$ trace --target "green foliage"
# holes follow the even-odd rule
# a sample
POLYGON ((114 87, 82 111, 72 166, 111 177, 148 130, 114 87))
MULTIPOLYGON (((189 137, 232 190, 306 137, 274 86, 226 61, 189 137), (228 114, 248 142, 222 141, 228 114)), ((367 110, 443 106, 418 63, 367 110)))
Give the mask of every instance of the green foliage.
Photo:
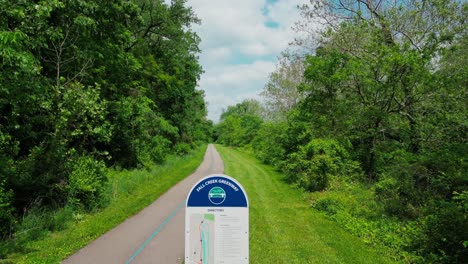
POLYGON ((105 188, 105 184, 107 180, 106 175, 106 170, 104 162, 96 160, 88 156, 81 156, 69 160, 66 166, 70 171, 68 178, 67 189, 67 200, 70 205, 75 206, 83 206, 87 211, 103 204, 103 195, 105 188))
POLYGON ((454 191, 463 193, 468 185, 468 180, 463 171, 467 170, 467 163, 463 153, 464 147, 451 145, 451 152, 441 148, 433 153, 424 153, 424 155, 417 155, 404 151, 400 150, 389 153, 385 156, 385 170, 382 174, 381 179, 376 185, 376 191, 377 199, 384 204, 387 213, 391 215, 407 218, 412 218, 423 216, 424 212, 421 210, 430 200, 435 199, 443 201, 451 201, 454 191))
POLYGON ((330 197, 325 197, 323 198, 318 200, 313 204, 313 208, 317 209, 318 210, 323 211, 330 215, 334 215, 344 208, 344 206, 338 201, 330 197))
POLYGON ((252 142, 252 147, 257 158, 263 162, 267 164, 273 165, 278 168, 281 166, 281 162, 285 159, 285 150, 283 145, 287 136, 287 124, 283 123, 265 123, 260 129, 252 142))
POLYGON ((183 143, 179 143, 181 144, 177 144, 174 149, 176 154, 182 156, 183 156, 189 153, 191 149, 191 146, 187 144, 183 143))
POLYGON ((19 224, 15 233, 15 243, 19 245, 23 243, 40 239, 44 237, 50 232, 59 231, 65 229, 69 221, 73 219, 74 209, 73 211, 72 207, 67 206, 63 208, 56 211, 52 211, 38 208, 32 208, 29 212, 19 224))
POLYGON ((389 217, 384 214, 385 210, 381 203, 375 202, 373 188, 367 184, 363 184, 358 182, 347 182, 343 179, 337 178, 332 178, 329 189, 325 192, 320 192, 310 193, 308 198, 313 208, 324 213, 351 233, 359 237, 366 243, 380 248, 386 252, 392 252, 396 260, 412 263, 422 260, 413 253, 408 253, 412 242, 421 232, 420 224, 415 221, 402 222, 400 219, 389 217))
POLYGON ((230 106, 227 111, 222 114, 221 121, 216 128, 218 136, 217 142, 232 146, 245 146, 251 143, 256 136, 262 125, 263 121, 260 116, 261 108, 258 102, 253 100, 247 100, 234 106, 230 106))
MULTIPOLYGON (((11 137, 4 135, 1 130, 1 125, 0 127, 0 239, 6 237, 11 230, 14 220, 13 213, 14 211, 12 205, 13 191, 6 188, 5 184, 8 177, 11 173, 11 169, 12 161, 8 154, 11 154, 10 151, 14 151, 15 147, 10 143, 11 137)), ((1 257, 1 251, 0 254, 1 257)))
MULTIPOLYGON (((300 87, 307 97, 298 105, 298 110, 292 112, 295 120, 300 120, 301 124, 295 124, 294 135, 297 139, 286 152, 290 157, 288 176, 296 183, 307 168, 325 168, 333 171, 332 163, 325 159, 312 163, 305 159, 304 149, 306 142, 299 140, 301 135, 311 138, 324 137, 351 143, 348 149, 351 157, 358 161, 374 188, 375 194, 367 198, 380 204, 379 211, 387 218, 394 218, 395 227, 388 230, 398 250, 407 250, 420 256, 409 261, 452 263, 459 262, 461 256, 466 258, 462 250, 466 235, 455 234, 447 229, 451 222, 456 228, 451 230, 465 230, 463 214, 453 193, 462 194, 467 190, 466 133, 466 70, 463 66, 466 59, 466 4, 458 1, 413 1, 405 2, 355 1, 334 1, 322 0, 313 7, 305 5, 301 8, 305 19, 305 24, 298 24, 298 29, 307 32, 308 21, 327 21, 328 29, 318 33, 320 38, 311 37, 320 43, 314 55, 305 56, 305 81, 300 87), (395 235, 402 227, 409 228, 412 235, 400 243, 395 235), (415 224, 410 228, 406 225, 408 221, 415 224)), ((363 230, 347 204, 339 199, 326 199, 317 203, 318 208, 327 212, 352 230, 355 222, 358 230, 363 230)), ((325 176, 312 180, 325 186, 325 176)), ((384 228, 375 234, 386 233, 384 228)), ((302 181, 309 185, 310 178, 302 181)), ((364 225, 370 219, 364 219, 364 225)))
POLYGON ((200 22, 184 0, 176 0, 167 5, 164 1, 116 0, 111 2, 83 0, 71 1, 46 1, 6 0, 0 2, 0 193, 1 214, 0 235, 3 239, 7 232, 14 232, 13 223, 33 210, 53 211, 66 205, 91 209, 104 203, 102 194, 105 183, 104 165, 123 168, 150 167, 156 162, 163 162, 167 155, 175 151, 174 146, 209 140, 212 126, 205 118, 207 113, 203 91, 195 89, 202 70, 198 60, 200 38, 191 30, 191 24, 200 22))
MULTIPOLYGON (((268 116, 280 116, 286 121, 283 128, 280 124, 264 124, 251 144, 256 155, 264 162, 276 165, 285 172, 288 181, 310 191, 322 191, 314 194, 325 196, 315 199, 312 205, 322 211, 354 233, 373 243, 379 240, 398 252, 405 262, 456 263, 467 256, 463 249, 468 242, 463 231, 455 235, 454 230, 466 230, 464 204, 468 184, 466 175, 467 167, 467 73, 465 65, 467 60, 466 12, 468 4, 458 1, 342 1, 320 0, 300 7, 303 17, 296 29, 305 33, 305 38, 295 41, 301 48, 294 58, 302 58, 304 67, 303 83, 296 87, 298 101, 286 111, 280 104, 289 97, 281 92, 291 90, 286 86, 295 81, 295 76, 278 76, 283 72, 295 72, 294 64, 273 73, 265 89, 268 110, 274 109, 270 103, 276 103, 276 112, 268 116), (353 194, 342 188, 335 182, 368 184, 361 207, 354 205, 353 198, 361 193, 358 187, 353 194), (315 32, 309 27, 311 21, 326 22, 325 29, 315 32), (312 54, 302 52, 318 45, 312 54), (457 229, 448 230, 451 222, 457 229)), ((231 131, 240 126, 239 120, 229 119, 236 111, 236 107, 229 109, 221 142, 242 146, 231 131)))
POLYGON ((154 162, 160 162, 164 161, 167 155, 170 151, 170 147, 171 143, 170 140, 165 137, 161 135, 155 135, 151 140, 151 144, 147 145, 144 152, 139 154, 140 157, 143 156, 143 153, 149 153, 149 158, 144 159, 140 159, 142 164, 146 164, 142 161, 144 160, 148 160, 154 162))
POLYGON ((240 146, 239 134, 241 129, 240 124, 240 118, 239 118, 235 116, 229 116, 224 118, 223 122, 219 123, 216 128, 217 134, 218 135, 217 142, 220 143, 231 146, 240 146))
MULTIPOLYGON (((337 224, 332 222, 325 216, 310 208, 310 202, 306 199, 310 194, 287 185, 284 181, 284 176, 270 166, 260 164, 249 152, 241 149, 216 146, 225 162, 226 173, 233 176, 242 184, 249 195, 251 236, 250 245, 250 259, 252 263, 391 263, 398 262, 391 259, 395 254, 386 248, 371 247, 358 238, 352 235, 337 224)), ((347 194, 339 199, 339 204, 346 204, 351 195, 347 194)), ((361 207, 369 197, 364 197, 356 204, 361 207)), ((333 199, 333 203, 338 203, 338 199, 333 199)), ((322 191, 313 194, 322 195, 322 191)))
POLYGON ((217 142, 233 146, 244 146, 250 144, 257 134, 257 133, 260 128, 263 121, 260 117, 252 115, 247 115, 239 116, 228 116, 217 126, 218 140, 217 142))
POLYGON ((0 237, 2 238, 6 237, 11 230, 12 225, 14 221, 13 214, 13 209, 11 205, 11 204, 13 193, 11 190, 5 190, 5 180, 0 178, 0 237))
POLYGON ((259 102, 255 100, 249 100, 247 99, 242 102, 237 104, 234 106, 228 106, 228 108, 221 114, 220 119, 221 121, 230 116, 260 116, 262 111, 262 108, 259 102))
POLYGON ((139 164, 146 166, 154 162, 159 162, 163 161, 171 145, 170 139, 175 138, 178 130, 162 117, 154 111, 155 105, 148 97, 140 97, 136 98, 130 97, 126 97, 115 103, 112 108, 113 116, 112 122, 115 124, 114 133, 110 143, 112 160, 116 164, 122 167, 127 168, 135 167, 139 164))
POLYGON ((25 212, 32 208, 40 206, 50 206, 54 207, 65 204, 66 200, 66 193, 63 182, 64 182, 66 170, 64 166, 66 155, 63 147, 58 147, 51 151, 47 151, 50 146, 43 144, 32 148, 27 156, 15 162, 13 171, 9 178, 8 184, 15 194, 15 199, 14 204, 18 211, 25 212))
POLYGON ((113 169, 106 170, 106 175, 109 181, 105 188, 105 200, 109 200, 108 206, 99 210, 87 212, 73 206, 69 206, 56 210, 47 210, 39 208, 33 208, 24 218, 23 223, 18 224, 13 239, 0 243, 0 256, 6 258, 1 261, 16 263, 59 263, 75 252, 150 204, 175 184, 195 170, 202 160, 206 149, 206 144, 197 148, 187 156, 181 157, 172 154, 164 164, 154 165, 148 169, 119 170, 113 169))
POLYGON ((463 245, 468 237, 468 212, 466 209, 466 197, 462 198, 456 195, 456 202, 435 201, 425 209, 428 211, 422 221, 422 231, 418 238, 413 241, 413 249, 420 254, 426 257, 426 260, 437 263, 460 263, 468 258, 468 249, 463 245))
POLYGON ((398 151, 388 154, 388 163, 386 167, 386 171, 382 173, 380 181, 376 185, 375 191, 378 199, 384 205, 387 213, 401 217, 409 217, 413 218, 419 215, 418 209, 427 198, 425 197, 424 188, 429 188, 429 172, 417 159, 414 154, 403 151, 398 151))
POLYGON ((81 153, 86 152, 104 156, 108 152, 101 152, 97 147, 102 144, 108 143, 112 135, 112 127, 110 123, 106 118, 107 114, 107 105, 106 101, 100 98, 100 90, 99 86, 95 87, 84 87, 78 83, 73 83, 65 87, 60 87, 57 93, 60 99, 57 103, 57 110, 55 118, 55 139, 60 141, 56 143, 69 149, 74 149, 81 153))
POLYGON ((352 179, 359 175, 359 168, 357 164, 349 159, 349 154, 337 141, 329 139, 313 139, 305 146, 300 147, 298 152, 290 154, 288 159, 284 166, 288 181, 292 182, 309 191, 320 191, 326 189, 329 184, 330 176, 343 177, 352 179))

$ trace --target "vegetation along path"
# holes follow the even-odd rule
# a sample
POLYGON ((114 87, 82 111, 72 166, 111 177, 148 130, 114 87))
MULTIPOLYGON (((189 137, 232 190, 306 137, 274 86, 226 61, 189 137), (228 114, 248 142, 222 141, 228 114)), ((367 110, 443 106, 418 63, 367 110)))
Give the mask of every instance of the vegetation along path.
POLYGON ((250 259, 252 264, 261 263, 393 263, 388 257, 378 252, 344 230, 335 223, 328 220, 312 209, 303 197, 303 192, 290 186, 282 181, 282 176, 268 166, 262 164, 245 152, 217 145, 218 154, 213 145, 209 145, 204 161, 194 174, 177 184, 148 207, 105 234, 67 259, 62 263, 181 263, 183 259, 184 201, 188 191, 198 179, 213 173, 225 173, 239 180, 248 193, 250 208, 250 259))
POLYGON ((311 208, 302 196, 302 191, 295 189, 282 181, 282 176, 267 166, 261 164, 247 153, 218 145, 219 154, 211 144, 206 153, 204 161, 196 172, 175 186, 151 205, 101 237, 69 258, 63 263, 183 263, 184 200, 189 190, 197 180, 212 173, 223 173, 224 169, 223 160, 226 167, 225 173, 239 180, 248 193, 250 205, 250 255, 251 263, 393 263, 390 259, 382 255, 345 231, 335 223, 326 219, 311 208))
POLYGON ((184 252, 184 205, 187 194, 195 183, 200 179, 209 174, 219 173, 223 173, 223 163, 212 144, 208 146, 203 163, 200 166, 193 174, 177 184, 153 203, 136 215, 128 219, 123 223, 105 234, 62 263, 168 263, 182 263, 184 252))
POLYGON ((282 181, 282 176, 269 167, 262 164, 244 152, 221 146, 216 146, 225 164, 225 172, 239 181, 244 187, 249 197, 250 211, 250 257, 251 263, 381 263, 393 263, 389 258, 366 245, 362 241, 346 232, 334 222, 329 221, 312 209, 302 196, 302 191, 295 189, 282 181))

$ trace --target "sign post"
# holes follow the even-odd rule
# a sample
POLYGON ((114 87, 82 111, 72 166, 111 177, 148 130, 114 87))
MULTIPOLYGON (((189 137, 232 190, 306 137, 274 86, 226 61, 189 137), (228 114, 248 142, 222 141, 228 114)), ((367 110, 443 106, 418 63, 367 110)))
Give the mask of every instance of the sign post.
POLYGON ((188 195, 186 203, 185 222, 185 264, 249 264, 249 208, 247 196, 241 184, 231 177, 220 174, 208 176, 196 183, 188 195))

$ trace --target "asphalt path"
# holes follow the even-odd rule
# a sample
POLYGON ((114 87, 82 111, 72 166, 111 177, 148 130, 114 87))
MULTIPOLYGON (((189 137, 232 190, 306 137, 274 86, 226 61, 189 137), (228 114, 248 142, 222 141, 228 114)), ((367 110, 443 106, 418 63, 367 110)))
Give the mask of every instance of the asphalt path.
POLYGON ((138 264, 143 263, 160 264, 171 264, 182 263, 184 258, 185 200, 192 186, 206 175, 223 173, 225 165, 213 145, 209 145, 202 163, 195 172, 173 187, 150 205, 118 226, 103 235, 61 263, 72 264, 82 264, 86 263, 95 264, 111 264, 126 263, 138 264))

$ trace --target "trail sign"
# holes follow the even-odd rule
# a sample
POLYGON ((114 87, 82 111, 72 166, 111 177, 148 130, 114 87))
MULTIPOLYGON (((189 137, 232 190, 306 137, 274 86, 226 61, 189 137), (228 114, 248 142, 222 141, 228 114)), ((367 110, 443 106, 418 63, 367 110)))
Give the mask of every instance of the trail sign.
POLYGON ((234 179, 226 175, 218 174, 208 176, 196 183, 188 195, 186 203, 185 222, 185 263, 188 264, 245 264, 249 263, 249 208, 247 196, 242 186, 234 179))

